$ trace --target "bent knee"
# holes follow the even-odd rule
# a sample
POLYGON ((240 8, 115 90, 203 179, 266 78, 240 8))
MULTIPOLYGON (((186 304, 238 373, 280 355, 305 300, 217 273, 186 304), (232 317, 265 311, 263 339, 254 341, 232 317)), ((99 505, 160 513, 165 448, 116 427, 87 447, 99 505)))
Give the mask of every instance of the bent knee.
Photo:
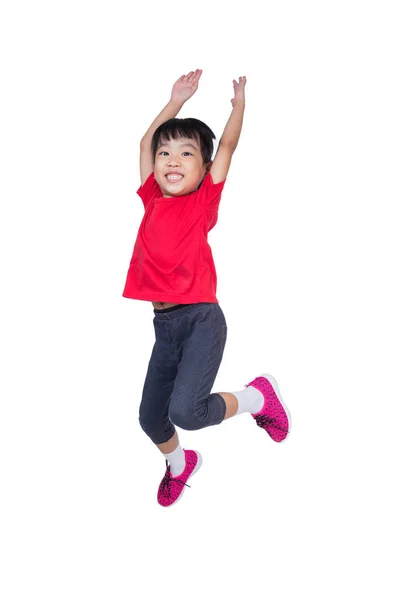
POLYGON ((156 426, 158 425, 153 421, 153 422, 148 419, 143 418, 143 416, 139 415, 138 421, 143 431, 150 437, 152 437, 153 433, 159 429, 160 429, 160 426, 156 426))
POLYGON ((139 417, 138 420, 140 425, 142 429, 148 436, 152 438, 164 430, 165 426, 162 419, 157 419, 153 417, 155 416, 150 415, 146 415, 139 413, 139 417))
POLYGON ((190 408, 186 407, 180 407, 170 406, 170 419, 174 424, 182 429, 189 430, 193 430, 198 429, 198 420, 193 412, 190 408))
POLYGON ((165 443, 170 440, 173 436, 175 432, 175 428, 170 419, 167 424, 160 422, 150 421, 143 418, 139 416, 138 420, 140 425, 142 429, 152 441, 153 443, 157 445, 165 443))

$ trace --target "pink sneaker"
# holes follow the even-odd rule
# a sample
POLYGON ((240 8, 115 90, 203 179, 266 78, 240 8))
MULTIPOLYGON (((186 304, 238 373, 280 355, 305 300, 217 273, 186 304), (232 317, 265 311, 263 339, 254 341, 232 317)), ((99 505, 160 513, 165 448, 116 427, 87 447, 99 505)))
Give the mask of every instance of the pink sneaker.
POLYGON ((185 450, 186 465, 184 471, 179 476, 173 477, 170 471, 170 465, 168 465, 168 461, 166 461, 167 467, 164 477, 159 486, 157 498, 160 505, 166 507, 176 503, 182 496, 186 487, 189 487, 186 482, 198 471, 202 464, 202 458, 199 452, 192 450, 185 450))
POLYGON ((262 374, 244 387, 253 386, 263 394, 264 398, 264 405, 261 411, 252 415, 256 421, 258 426, 266 430, 274 442, 282 442, 288 437, 291 426, 291 419, 289 411, 282 399, 279 391, 277 383, 271 375, 262 374))

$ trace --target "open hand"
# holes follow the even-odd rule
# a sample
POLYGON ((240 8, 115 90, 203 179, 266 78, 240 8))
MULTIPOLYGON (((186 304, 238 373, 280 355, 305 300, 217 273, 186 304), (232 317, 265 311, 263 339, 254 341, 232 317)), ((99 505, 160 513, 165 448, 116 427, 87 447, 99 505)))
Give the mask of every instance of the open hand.
POLYGON ((245 76, 241 77, 239 77, 239 83, 235 80, 233 80, 234 93, 234 97, 231 101, 233 107, 239 102, 245 102, 244 89, 246 82, 247 81, 245 76))
POLYGON ((186 75, 182 75, 175 83, 172 89, 171 99, 176 101, 183 102, 187 101, 196 91, 198 87, 198 83, 202 73, 202 69, 196 69, 196 71, 191 71, 186 75))

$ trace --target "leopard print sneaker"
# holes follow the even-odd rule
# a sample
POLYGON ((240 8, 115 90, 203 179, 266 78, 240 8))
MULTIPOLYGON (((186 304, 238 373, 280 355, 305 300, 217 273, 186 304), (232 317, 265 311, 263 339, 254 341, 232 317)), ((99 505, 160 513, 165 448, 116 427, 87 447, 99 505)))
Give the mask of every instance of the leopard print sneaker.
POLYGON ((257 425, 265 430, 269 435, 273 441, 280 443, 287 439, 291 428, 291 418, 290 413, 283 401, 280 394, 277 383, 271 375, 262 374, 244 387, 253 386, 263 394, 264 398, 264 405, 260 412, 251 415, 256 421, 257 425))
POLYGON ((168 461, 166 461, 167 467, 165 474, 159 486, 157 498, 159 504, 165 508, 177 503, 182 496, 185 490, 185 486, 189 487, 186 482, 199 470, 202 464, 202 458, 199 452, 192 450, 184 450, 186 462, 185 469, 179 476, 173 477, 170 471, 170 465, 168 465, 168 461))

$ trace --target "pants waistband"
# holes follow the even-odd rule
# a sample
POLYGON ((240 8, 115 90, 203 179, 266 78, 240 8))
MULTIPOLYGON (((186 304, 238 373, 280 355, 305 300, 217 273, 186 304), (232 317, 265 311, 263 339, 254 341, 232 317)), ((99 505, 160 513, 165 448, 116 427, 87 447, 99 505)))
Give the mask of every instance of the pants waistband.
POLYGON ((179 304, 175 306, 164 309, 153 309, 155 315, 159 318, 164 318, 166 319, 181 315, 194 309, 202 306, 216 304, 209 302, 201 302, 199 303, 183 304, 179 304))

